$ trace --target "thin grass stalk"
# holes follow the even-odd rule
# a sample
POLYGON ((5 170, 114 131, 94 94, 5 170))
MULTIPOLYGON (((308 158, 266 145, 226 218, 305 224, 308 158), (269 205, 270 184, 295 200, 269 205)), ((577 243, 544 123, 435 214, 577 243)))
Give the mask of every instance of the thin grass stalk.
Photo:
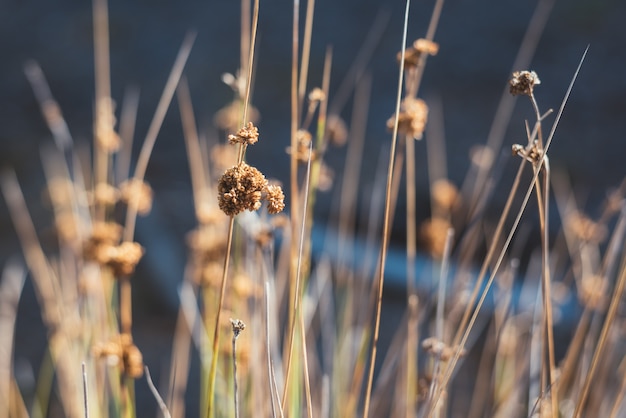
POLYGON ((410 5, 410 0, 407 0, 405 9, 401 56, 394 122, 386 187, 385 208, 380 255, 380 268, 378 274, 378 295, 376 301, 376 312, 374 332, 370 356, 370 361, 364 405, 363 416, 365 418, 369 417, 369 411, 378 344, 378 337, 379 337, 383 290, 387 253, 387 249, 389 241, 391 194, 394 174, 393 170, 396 151, 398 132, 398 126, 402 93, 402 89, 404 72, 405 50, 407 40, 408 24, 408 20, 410 5))
POLYGON ((181 417, 185 416, 185 410, 184 395, 187 383, 190 355, 191 331, 188 326, 182 307, 178 313, 174 337, 170 370, 169 392, 168 407, 174 417, 181 417))
MULTIPOLYGON (((544 351, 547 351, 548 362, 547 367, 550 383, 551 403, 553 416, 558 416, 558 388, 556 385, 556 366, 554 350, 553 320, 552 311, 551 281, 549 267, 549 239, 548 235, 549 231, 548 225, 549 197, 549 184, 550 174, 548 160, 546 159, 542 170, 544 183, 542 188, 537 179, 536 183, 536 187, 538 202, 541 233, 542 249, 542 284, 544 304, 544 325, 547 341, 547 345, 544 351)), ((541 356, 544 361, 546 356, 541 356)))
POLYGON ((177 96, 179 107, 190 170, 196 214, 197 216, 200 212, 202 205, 206 203, 207 198, 206 194, 208 187, 207 183, 209 167, 205 170, 206 162, 203 161, 201 148, 196 126, 192 103, 187 79, 184 76, 180 81, 177 90, 177 96))
MULTIPOLYGON (((429 54, 421 52, 415 71, 413 71, 414 77, 411 81, 408 96, 413 97, 417 96, 421 83, 427 59, 429 54)), ((434 38, 441 14, 443 6, 444 0, 436 0, 427 31, 425 39, 432 42, 434 38)))
MULTIPOLYGON (((540 0, 537 4, 523 38, 521 44, 511 68, 511 72, 524 68, 528 68, 530 64, 553 7, 555 0, 540 0)), ((517 98, 510 95, 508 82, 504 89, 487 137, 486 145, 495 155, 501 147, 508 126, 512 116, 517 98)), ((468 216, 472 216, 480 209, 479 200, 482 187, 492 167, 492 162, 487 161, 484 167, 479 165, 477 174, 469 173, 468 178, 475 178, 474 187, 470 197, 468 216)))
POLYGON ((305 19, 305 24, 303 41, 302 54, 300 66, 298 90, 298 114, 303 115, 303 107, 308 77, 312 32, 315 4, 315 0, 307 0, 307 7, 305 19))
POLYGON ((609 418, 617 418, 621 408, 621 405, 626 395, 626 369, 623 374, 620 389, 611 409, 610 413, 609 418))
MULTIPOLYGON (((227 234, 227 243, 226 252, 220 289, 220 293, 215 323, 211 364, 209 373, 207 411, 207 418, 212 418, 213 403, 215 394, 215 382, 217 371, 217 363, 219 355, 218 351, 219 345, 221 312, 222 313, 231 254, 234 226, 234 216, 230 216, 229 226, 227 234)), ((246 93, 244 101, 244 108, 242 118, 242 125, 247 119, 251 90, 251 81, 255 47, 256 36, 258 24, 259 0, 255 0, 254 6, 252 27, 248 66, 248 74, 246 86, 246 93)), ((244 158, 246 148, 242 143, 239 148, 237 164, 241 164, 244 158)))
MULTIPOLYGON (((435 322, 435 335, 438 341, 443 342, 444 340, 444 331, 445 321, 444 323, 445 300, 447 281, 450 264, 450 259, 452 248, 452 244, 454 237, 454 232, 453 228, 448 228, 441 263, 441 268, 438 286, 437 302, 435 322)), ((428 399, 429 403, 432 400, 437 386, 437 378, 441 364, 441 358, 437 356, 434 363, 432 375, 433 377, 433 382, 430 387, 428 399)))
MULTIPOLYGON (((325 99, 320 101, 319 106, 318 116, 316 124, 316 138, 315 142, 316 156, 315 160, 311 162, 310 184, 307 192, 308 196, 307 213, 307 227, 305 231, 306 236, 310 236, 313 226, 314 218, 313 218, 318 188, 320 180, 324 153, 326 148, 327 137, 326 132, 327 112, 332 62, 332 48, 328 47, 325 56, 322 80, 322 89, 325 99)), ((307 247, 304 252, 305 256, 303 261, 309 270, 310 268, 310 242, 307 242, 307 247)), ((309 112, 311 118, 314 112, 309 112)))
MULTIPOLYGON (((339 198, 339 217, 337 225, 338 237, 338 250, 339 274, 349 276, 350 278, 346 287, 352 289, 354 274, 348 274, 355 255, 350 249, 350 240, 354 239, 354 234, 358 193, 358 182, 360 178, 365 138, 365 131, 367 127, 368 114, 372 81, 371 76, 367 76, 364 80, 357 85, 354 100, 354 110, 352 115, 350 139, 346 153, 346 157, 339 198)), ((352 323, 350 312, 346 312, 346 323, 352 323)))
POLYGON ((416 279, 415 265, 417 249, 416 202, 415 165, 415 139, 405 135, 406 159, 406 242, 406 283, 408 316, 407 325, 406 354, 406 378, 404 382, 404 390, 405 414, 407 418, 415 415, 417 374, 417 336, 418 314, 418 300, 415 283, 416 279))
POLYGON ((233 334, 231 342, 232 346, 232 352, 233 374, 234 408, 235 418, 239 418, 239 393, 237 373, 237 365, 236 346, 236 342, 239 334, 245 326, 242 321, 231 319, 231 323, 233 328, 233 334), (239 322, 242 328, 240 329, 235 329, 239 322))
MULTIPOLYGON (((196 36, 196 32, 188 32, 181 46, 163 91, 139 154, 133 177, 133 181, 138 182, 142 182, 145 176, 148 163, 164 118, 181 76, 196 36)), ((126 215, 125 225, 123 239, 127 242, 133 241, 139 198, 138 194, 135 194, 133 199, 130 200, 126 215)))
POLYGON ((10 261, 4 269, 0 283, 0 335, 3 336, 0 340, 0 416, 5 417, 11 416, 9 412, 12 398, 11 394, 12 368, 12 360, 14 348, 14 341, 15 327, 18 305, 23 288, 26 276, 23 266, 16 262, 10 261))
MULTIPOLYGON (((622 262, 621 270, 615 286, 605 321, 604 322, 592 360, 590 368, 585 378, 582 389, 578 397, 576 407, 572 418, 577 418, 581 416, 588 396, 592 381, 595 376, 596 371, 599 365, 607 342, 610 329, 614 322, 623 292, 626 285, 626 256, 622 262)), ((626 207, 622 207, 622 223, 626 214, 626 207)))
POLYGON ((378 13, 376 18, 366 36, 366 37, 350 67, 341 81, 334 95, 329 111, 330 115, 338 115, 344 107, 351 96, 352 90, 356 84, 358 84, 365 73, 372 56, 376 48, 387 28, 391 13, 384 11, 378 13))
POLYGON ((64 318, 70 317, 63 303, 59 303, 61 293, 59 282, 43 251, 30 216, 19 184, 13 171, 5 171, 0 177, 0 188, 5 198, 13 224, 15 228, 28 266, 32 274, 33 281, 38 298, 43 321, 47 328, 52 331, 48 337, 50 356, 54 360, 61 398, 65 413, 69 416, 77 417, 80 403, 80 391, 76 389, 76 366, 73 362, 74 348, 67 339, 67 335, 61 332, 64 318))
POLYGON ((122 104, 119 128, 119 133, 122 143, 121 147, 116 156, 115 166, 116 168, 116 183, 118 184, 127 179, 129 175, 132 153, 132 147, 139 102, 139 89, 135 87, 131 87, 125 91, 122 104))
POLYGON ((87 378, 87 372, 85 362, 82 362, 81 366, 82 372, 83 397, 84 401, 84 416, 85 418, 89 418, 89 401, 88 397, 87 378))
MULTIPOLYGON (((538 178, 535 181, 535 187, 537 195, 539 216, 541 235, 542 259, 542 293, 544 301, 544 312, 543 314, 546 337, 544 352, 547 351, 548 362, 547 368, 550 381, 552 416, 558 416, 558 388, 555 386, 556 382, 556 364, 554 354, 554 344, 551 289, 551 281, 549 267, 549 229, 548 225, 549 215, 549 193, 550 171, 549 160, 546 155, 543 159, 543 166, 535 165, 535 170, 542 171, 543 175, 543 189, 538 178)), ((542 126, 541 123, 543 119, 539 110, 538 104, 531 89, 529 96, 536 116, 537 143, 538 148, 542 150, 543 144, 542 126)), ((542 363, 543 365, 547 356, 542 356, 542 363)))
MULTIPOLYGON (((298 279, 297 272, 297 267, 298 238, 297 234, 300 216, 299 212, 298 163, 296 151, 298 143, 297 132, 299 119, 298 106, 298 74, 299 24, 300 0, 293 0, 292 32, 291 88, 291 100, 290 143, 292 151, 290 157, 290 176, 291 226, 292 234, 290 242, 289 277, 288 285, 289 291, 288 326, 290 330, 295 327, 296 315, 295 307, 298 296, 296 289, 298 279)), ((286 410, 287 394, 291 377, 291 353, 293 341, 290 333, 287 342, 287 362, 283 364, 286 370, 285 381, 281 403, 281 409, 286 410)))
POLYGON ((272 416, 273 418, 277 418, 276 411, 277 395, 275 382, 274 371, 271 353, 270 312, 270 284, 268 279, 266 278, 264 286, 264 298, 265 304, 264 308, 265 314, 265 345, 268 374, 271 406, 272 416))
MULTIPOLYGON (((445 389, 454 369, 476 319, 491 285, 519 223, 522 215, 530 197, 535 183, 541 170, 536 170, 530 183, 523 201, 506 241, 505 242, 492 273, 487 283, 480 299, 474 311, 472 318, 468 324, 460 343, 456 348, 454 357, 448 366, 440 389, 435 398, 435 402, 431 405, 431 409, 426 416, 430 417, 432 413, 432 409, 445 389)), ((566 92, 540 157, 537 164, 540 167, 544 164, 547 154, 566 104, 583 63, 589 48, 588 46, 583 54, 566 92)))
MULTIPOLYGON (((93 0, 94 48, 94 67, 96 84, 95 87, 95 121, 94 125, 95 135, 94 151, 95 155, 95 185, 106 183, 108 182, 108 170, 110 155, 109 151, 98 144, 99 139, 101 135, 106 134, 102 130, 103 125, 107 121, 101 121, 102 118, 107 118, 113 115, 113 104, 111 98, 110 57, 109 44, 109 30, 108 7, 107 0, 93 0)), ((105 212, 106 208, 102 203, 96 202, 96 219, 99 221, 104 221, 106 216, 105 212)), ((113 129, 112 125, 109 129, 113 129)))
POLYGON ((254 0, 251 36, 248 59, 247 69, 248 71, 247 76, 246 89, 242 119, 242 125, 245 125, 247 121, 250 102, 252 83, 253 68, 258 24, 259 8, 259 0, 254 0))
POLYGON ((206 418, 212 418, 213 406, 215 393, 215 383, 217 371, 217 363, 219 355, 219 342, 221 326, 220 321, 224 303, 227 280, 232 248, 234 224, 235 219, 234 216, 230 216, 227 238, 226 253, 224 262, 218 303, 214 329, 211 357, 211 363, 209 371, 209 377, 207 393, 207 409, 206 418))
POLYGON ((155 399, 164 418, 171 418, 171 415, 165 403, 159 393, 152 380, 150 372, 148 367, 144 365, 144 370, 146 378, 147 383, 151 392, 155 399))
POLYGON ((248 74, 247 68, 250 63, 248 59, 249 55, 251 38, 251 6, 252 0, 241 0, 241 10, 240 23, 241 27, 240 29, 241 33, 240 40, 240 72, 239 76, 243 76, 243 74, 248 74))
MULTIPOLYGON (((302 319, 297 317, 302 316, 301 309, 302 300, 301 279, 302 257, 303 257, 306 222, 311 171, 312 140, 309 145, 306 179, 303 192, 304 197, 302 221, 299 233, 299 239, 295 287, 294 315, 299 320, 301 337, 305 338, 306 330, 302 319)), ((296 326, 295 320, 291 325, 288 341, 287 364, 285 379, 285 387, 283 392, 282 405, 283 410, 286 406, 286 397, 288 392, 294 345, 296 326)), ((307 409, 310 415, 312 411, 310 400, 310 392, 307 354, 306 343, 302 347, 305 384, 308 389, 306 389, 307 403, 307 409)))

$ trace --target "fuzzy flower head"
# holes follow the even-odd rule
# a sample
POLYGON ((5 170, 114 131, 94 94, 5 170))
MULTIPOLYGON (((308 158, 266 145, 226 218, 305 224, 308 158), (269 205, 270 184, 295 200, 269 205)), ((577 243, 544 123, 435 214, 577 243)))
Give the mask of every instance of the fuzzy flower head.
POLYGON ((512 74, 512 78, 509 82, 510 89, 510 93, 515 96, 516 95, 526 95, 531 96, 533 92, 535 86, 541 83, 539 78, 535 71, 529 71, 523 70, 525 71, 517 71, 512 74))
MULTIPOLYGON (((401 111, 398 117, 398 132, 404 135, 417 139, 421 139, 427 122, 428 114, 428 107, 424 101, 418 98, 413 98, 407 97, 402 102, 401 111)), ((395 122, 395 118, 393 115, 387 122, 388 129, 393 130, 395 122)))
POLYGON ((245 210, 255 211, 261 207, 262 193, 266 190, 268 183, 263 174, 256 168, 243 162, 226 170, 218 182, 218 204, 220 209, 228 216, 233 216, 245 210))
POLYGON ((232 144, 237 144, 252 145, 258 142, 259 134, 258 129, 252 122, 248 122, 248 124, 240 129, 237 134, 228 136, 228 141, 232 144))
POLYGON ((281 212, 285 207, 284 200, 284 194, 281 187, 277 185, 269 185, 266 189, 266 197, 269 214, 277 214, 281 212))

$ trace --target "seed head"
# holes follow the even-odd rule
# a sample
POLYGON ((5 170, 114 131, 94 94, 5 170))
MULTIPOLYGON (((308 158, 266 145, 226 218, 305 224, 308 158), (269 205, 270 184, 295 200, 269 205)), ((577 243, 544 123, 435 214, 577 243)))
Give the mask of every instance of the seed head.
POLYGON ((238 319, 230 319, 231 324, 234 337, 237 338, 241 332, 245 329, 246 326, 244 322, 238 319))
POLYGON ((245 210, 254 211, 259 209, 261 206, 262 193, 266 190, 268 183, 263 174, 257 169, 243 162, 228 169, 219 180, 218 185, 218 204, 221 210, 228 216, 234 216, 245 210))
POLYGON ((235 135, 229 135, 228 138, 229 143, 234 144, 252 145, 258 142, 259 134, 258 129, 252 122, 248 122, 248 124, 240 129, 235 135))
POLYGON ((421 38, 414 41, 413 48, 418 52, 427 54, 433 56, 437 55, 440 46, 436 43, 427 39, 421 38))
POLYGON ((328 118, 326 124, 326 134, 330 142, 331 143, 336 146, 343 146, 347 142, 348 136, 348 131, 345 122, 339 116, 331 114, 328 118))
POLYGON ((284 199, 284 194, 281 187, 277 185, 268 185, 266 189, 266 197, 269 214, 276 214, 281 213, 285 206, 284 199))
POLYGON ((448 230, 451 227, 450 222, 446 219, 438 217, 434 217, 423 222, 420 227, 419 234, 420 241, 426 250, 436 259, 441 259, 444 253, 448 230))
POLYGON ((135 204, 137 205, 137 212, 141 215, 145 215, 150 212, 152 204, 153 193, 151 187, 144 181, 132 178, 124 182, 120 185, 120 199, 128 205, 135 204))
POLYGON ((512 78, 509 82, 510 88, 510 93, 515 96, 516 95, 526 95, 531 96, 533 92, 535 86, 541 83, 539 78, 535 71, 529 71, 523 70, 525 71, 517 71, 512 74, 512 78))
MULTIPOLYGON (((404 135, 412 137, 416 139, 421 139, 427 122, 428 114, 428 107, 422 99, 407 97, 402 102, 401 111, 398 117, 398 132, 404 135)), ((393 130, 395 122, 395 117, 392 116, 387 122, 387 126, 389 130, 393 130)))
POLYGON ((124 242, 118 246, 106 246, 102 247, 101 259, 100 261, 110 267, 116 277, 123 276, 127 276, 133 273, 136 266, 144 254, 144 250, 142 246, 135 242, 124 242))

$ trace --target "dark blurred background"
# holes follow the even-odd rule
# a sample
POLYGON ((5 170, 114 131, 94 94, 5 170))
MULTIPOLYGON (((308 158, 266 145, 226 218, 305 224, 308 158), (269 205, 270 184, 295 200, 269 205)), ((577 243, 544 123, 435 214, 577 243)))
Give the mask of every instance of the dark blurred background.
MULTIPOLYGON (((580 198, 595 209, 610 187, 617 186, 625 175, 624 114, 626 107, 626 26, 626 3, 616 0, 557 0, 530 66, 543 81, 535 93, 542 109, 557 109, 585 48, 591 46, 549 152, 553 169, 567 172, 580 198)), ((77 143, 88 143, 92 137, 94 78, 91 2, 0 0, 0 166, 15 169, 36 223, 42 231, 52 226, 51 213, 40 204, 44 181, 40 156, 41 146, 54 144, 23 71, 25 62, 33 59, 41 66, 77 143)), ((198 34, 185 71, 189 82, 199 129, 208 136, 218 135, 212 125, 214 114, 233 99, 232 90, 220 81, 221 73, 234 73, 239 66, 240 1, 181 1, 113 0, 109 2, 112 95, 119 108, 129 86, 141 90, 134 149, 139 149, 177 52, 186 32, 194 28, 198 34)), ((459 186, 469 166, 468 152, 473 145, 484 143, 521 42, 537 1, 504 0, 494 1, 447 0, 435 39, 440 45, 440 54, 428 60, 421 96, 442 103, 449 178, 459 186)), ((148 250, 139 272, 144 278, 136 288, 137 314, 147 312, 145 327, 137 327, 139 344, 164 344, 161 335, 172 331, 171 314, 176 302, 173 291, 182 277, 186 255, 184 236, 194 225, 190 180, 178 109, 174 99, 157 140, 146 176, 156 195, 154 213, 138 222, 138 239, 148 250)), ((326 46, 333 46, 331 94, 338 89, 373 26, 383 22, 385 28, 366 67, 373 79, 364 166, 375 167, 381 150, 390 146, 385 124, 394 109, 397 80, 396 54, 400 49, 404 2, 375 0, 316 1, 309 88, 320 85, 326 46)), ((248 154, 249 160, 267 175, 288 182, 288 159, 284 151, 289 141, 289 103, 292 3, 261 1, 253 104, 260 110, 261 141, 248 154)), ((0 263, 21 253, 5 205, 0 204, 0 263)), ((520 99, 503 143, 506 149, 513 143, 525 143, 524 120, 532 117, 529 102, 520 99)), ((414 1, 411 7, 409 39, 424 37, 434 1, 414 1)), ((427 173, 424 141, 417 144, 418 172, 418 203, 420 213, 428 213, 427 173)), ((16 335, 21 357, 32 358, 44 345, 44 334, 21 331, 16 335)), ((25 324, 38 323, 39 313, 29 283, 19 313, 25 324)), ((329 152, 328 163, 340 177, 346 149, 329 152)), ((316 217, 322 226, 330 213, 330 193, 320 203, 316 217)), ((155 365, 166 365, 167 346, 146 356, 155 365)), ((376 170, 367 169, 361 177, 362 190, 371 190, 376 170)), ((342 114, 348 121, 352 104, 349 99, 342 114)))

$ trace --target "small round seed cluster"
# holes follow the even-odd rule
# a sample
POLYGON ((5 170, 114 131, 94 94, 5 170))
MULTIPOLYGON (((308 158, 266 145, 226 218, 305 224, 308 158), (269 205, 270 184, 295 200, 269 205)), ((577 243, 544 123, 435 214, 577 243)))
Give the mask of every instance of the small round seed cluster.
POLYGON ((259 136, 258 127, 254 126, 252 122, 248 122, 248 124, 240 129, 235 135, 229 135, 228 138, 229 143, 234 144, 252 145, 258 142, 259 136))
POLYGON ((233 319, 231 318, 230 320, 234 337, 237 338, 241 332, 245 329, 246 326, 244 322, 239 319, 233 319))
MULTIPOLYGON (((401 107, 401 111, 398 118, 398 132, 404 135, 417 139, 421 139, 427 122, 428 114, 428 107, 424 101, 418 98, 407 97, 402 102, 401 107)), ((392 130, 395 123, 395 117, 391 117, 387 122, 388 129, 392 130)))
MULTIPOLYGON (((422 38, 415 40, 412 46, 407 48, 405 51, 405 68, 412 68, 417 67, 420 57, 424 54, 430 55, 432 56, 437 55, 439 49, 439 45, 432 41, 422 38)), ((399 62, 402 56, 401 51, 396 55, 399 62)))
POLYGON ((103 358, 112 363, 119 365, 123 373, 127 376, 134 379, 141 377, 143 374, 144 366, 142 353, 134 343, 131 335, 125 333, 113 338, 107 342, 94 346, 93 351, 95 357, 99 358, 103 358))
POLYGON ((92 234, 84 244, 83 252, 85 259, 96 262, 102 266, 108 266, 116 277, 131 275, 134 271, 136 266, 144 254, 144 250, 142 246, 135 242, 124 242, 118 245, 121 235, 121 226, 115 223, 94 223, 92 234))
POLYGON ((511 95, 526 95, 531 96, 533 92, 535 86, 541 83, 539 78, 535 71, 529 71, 523 70, 525 71, 517 71, 512 74, 512 78, 509 82, 510 90, 511 95))
POLYGON ((223 174, 218 183, 218 203, 219 207, 226 215, 233 216, 245 210, 254 211, 260 209, 264 197, 268 203, 268 211, 273 214, 280 212, 284 207, 284 197, 282 190, 279 186, 270 186, 262 173, 254 167, 250 166, 244 162, 230 168, 223 174))
POLYGON ((132 178, 124 182, 120 186, 120 190, 121 200, 130 206, 132 203, 137 205, 137 212, 141 215, 147 215, 150 211, 152 206, 153 194, 151 187, 144 181, 132 178), (136 204, 134 200, 134 199, 136 199, 136 204))

